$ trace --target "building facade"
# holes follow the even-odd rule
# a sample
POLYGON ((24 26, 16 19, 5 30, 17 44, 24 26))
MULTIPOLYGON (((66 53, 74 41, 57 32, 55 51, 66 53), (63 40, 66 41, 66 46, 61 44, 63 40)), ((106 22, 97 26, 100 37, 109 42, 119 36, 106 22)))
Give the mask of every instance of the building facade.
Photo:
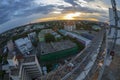
POLYGON ((19 75, 20 80, 30 80, 40 78, 41 74, 42 76, 42 71, 36 56, 30 56, 25 58, 23 63, 22 63, 20 68, 19 75))
POLYGON ((16 67, 14 67, 10 68, 10 78, 13 80, 32 80, 40 78, 42 74, 42 71, 37 58, 36 55, 29 55, 31 56, 24 57, 20 62, 20 64, 16 67))

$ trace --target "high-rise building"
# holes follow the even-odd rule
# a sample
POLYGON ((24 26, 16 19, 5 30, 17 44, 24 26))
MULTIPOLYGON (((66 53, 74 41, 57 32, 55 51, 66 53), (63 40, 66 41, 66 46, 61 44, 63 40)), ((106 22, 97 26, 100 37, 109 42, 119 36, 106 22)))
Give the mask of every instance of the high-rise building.
POLYGON ((29 55, 31 56, 24 57, 23 60, 20 61, 20 65, 18 67, 14 67, 10 69, 10 78, 13 80, 31 80, 40 78, 42 74, 42 71, 37 58, 36 55, 29 55))
POLYGON ((37 58, 36 56, 31 56, 24 58, 24 60, 22 64, 21 65, 19 74, 20 80, 30 80, 40 78, 40 77, 42 73, 42 71, 37 58))

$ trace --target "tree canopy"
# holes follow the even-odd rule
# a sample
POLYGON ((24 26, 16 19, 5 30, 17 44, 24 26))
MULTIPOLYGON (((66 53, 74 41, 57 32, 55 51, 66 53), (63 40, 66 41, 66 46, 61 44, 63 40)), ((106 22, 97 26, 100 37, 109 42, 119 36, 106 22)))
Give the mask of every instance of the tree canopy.
POLYGON ((55 40, 55 38, 52 34, 48 33, 46 34, 45 35, 45 41, 48 42, 54 42, 55 40))

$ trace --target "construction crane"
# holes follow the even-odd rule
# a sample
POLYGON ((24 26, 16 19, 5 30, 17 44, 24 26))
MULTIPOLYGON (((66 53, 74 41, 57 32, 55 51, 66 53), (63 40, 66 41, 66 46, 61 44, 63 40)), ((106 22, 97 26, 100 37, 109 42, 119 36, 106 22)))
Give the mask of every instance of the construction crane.
MULTIPOLYGON (((109 53, 112 57, 114 55, 115 51, 116 42, 118 38, 117 35, 118 35, 118 31, 120 28, 118 26, 119 19, 117 11, 116 2, 115 0, 111 0, 112 8, 113 12, 114 20, 115 23, 113 24, 115 24, 113 28, 116 30, 114 31, 113 35, 114 33, 113 37, 113 41, 112 46, 111 46, 109 51, 107 52, 106 56, 107 56, 108 53, 109 56, 109 53)), ((100 72, 99 77, 98 75, 98 80, 101 80, 102 78, 102 74, 103 76, 105 66, 106 58, 106 57, 105 57, 103 66, 101 71, 100 72)), ((110 32, 112 28, 110 26, 110 32)))
POLYGON ((115 30, 113 38, 113 44, 111 50, 114 50, 115 48, 116 43, 117 39, 118 31, 119 27, 118 26, 119 19, 116 6, 116 1, 115 0, 111 0, 112 8, 115 22, 115 27, 114 25, 115 30))

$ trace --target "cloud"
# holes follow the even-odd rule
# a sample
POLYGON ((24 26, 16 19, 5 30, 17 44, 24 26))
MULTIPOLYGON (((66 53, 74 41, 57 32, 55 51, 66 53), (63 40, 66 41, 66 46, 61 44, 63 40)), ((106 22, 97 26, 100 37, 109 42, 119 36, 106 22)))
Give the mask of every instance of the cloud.
POLYGON ((59 5, 66 6, 73 6, 71 4, 67 3, 62 0, 34 0, 33 2, 37 4, 43 6, 50 5, 61 6, 59 5))
POLYGON ((73 6, 77 5, 77 3, 73 0, 63 0, 66 2, 72 5, 73 6))
MULTIPOLYGON (((0 3, 0 24, 2 24, 8 21, 15 19, 15 18, 26 17, 37 14, 41 13, 41 14, 45 15, 50 16, 53 14, 55 14, 59 13, 59 15, 60 15, 72 12, 80 12, 85 14, 90 13, 91 15, 89 15, 89 16, 93 17, 91 16, 93 14, 91 13, 95 13, 103 15, 101 16, 103 19, 107 19, 108 13, 108 8, 112 6, 111 5, 110 0, 101 0, 103 1, 99 0, 1 0, 0 3), (104 16, 106 16, 106 17, 102 17, 104 16)), ((116 0, 118 9, 120 9, 120 0, 116 0)), ((101 18, 97 17, 95 18, 99 18, 101 21, 101 18)))
POLYGON ((23 10, 31 6, 32 2, 31 4, 30 0, 24 0, 28 3, 26 3, 22 0, 11 0, 13 1, 9 0, 1 0, 0 3, 0 13, 4 15, 1 15, 0 16, 1 17, 2 17, 4 18, 0 18, 0 24, 12 19, 13 18, 14 20, 15 15, 19 15, 19 14, 23 13, 23 10), (4 17, 2 16, 6 16, 4 17))

